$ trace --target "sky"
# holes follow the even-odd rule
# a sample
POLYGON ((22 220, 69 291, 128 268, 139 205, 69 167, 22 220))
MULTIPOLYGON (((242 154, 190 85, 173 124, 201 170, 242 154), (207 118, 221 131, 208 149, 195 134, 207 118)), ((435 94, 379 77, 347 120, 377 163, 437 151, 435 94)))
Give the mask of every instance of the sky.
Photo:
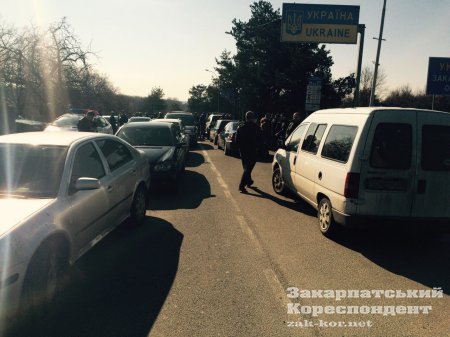
MULTIPOLYGON (((107 76, 120 93, 128 95, 147 96, 153 87, 162 87, 166 98, 176 98, 185 102, 189 96, 189 90, 193 85, 210 83, 214 75, 204 69, 214 70, 215 60, 224 49, 236 53, 235 40, 225 32, 232 30, 232 19, 247 21, 251 16, 250 5, 255 1, 241 0, 79 0, 75 1, 55 0, 0 0, 0 23, 22 28, 32 23, 44 27, 65 17, 84 47, 89 47, 98 55, 91 60, 98 72, 107 76)), ((408 85, 414 90, 425 90, 429 57, 450 57, 450 0, 387 0, 383 39, 380 56, 380 66, 386 77, 386 88, 390 90, 408 85)), ((363 57, 363 66, 374 67, 378 41, 372 38, 379 36, 383 0, 317 0, 298 2, 309 4, 360 5, 360 24, 366 24, 366 30, 363 57)), ((333 78, 337 79, 356 71, 359 44, 347 45, 327 44, 334 62, 332 69, 333 78)), ((283 1, 271 0, 273 7, 281 9, 283 1)))

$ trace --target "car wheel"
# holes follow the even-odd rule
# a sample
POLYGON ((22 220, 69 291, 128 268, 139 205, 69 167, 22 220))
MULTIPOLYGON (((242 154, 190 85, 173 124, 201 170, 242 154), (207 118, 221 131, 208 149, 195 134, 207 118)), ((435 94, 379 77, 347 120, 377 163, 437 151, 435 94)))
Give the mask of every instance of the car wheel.
POLYGON ((216 145, 217 145, 218 142, 217 137, 218 136, 214 137, 213 144, 216 145))
POLYGON ((139 224, 144 220, 146 212, 147 204, 147 193, 146 188, 142 187, 144 186, 139 186, 136 191, 134 196, 130 211, 130 221, 134 224, 139 224))
POLYGON ((283 179, 281 171, 279 167, 278 167, 274 169, 272 176, 272 186, 273 188, 276 193, 282 195, 286 193, 286 188, 285 183, 283 179))
POLYGON ((335 235, 338 229, 338 224, 334 222, 332 211, 332 206, 330 201, 326 198, 321 198, 318 208, 318 213, 317 213, 319 228, 322 234, 327 237, 331 237, 335 235))
POLYGON ((67 256, 63 254, 57 244, 48 243, 41 246, 32 257, 24 279, 23 291, 21 299, 21 308, 27 319, 38 320, 46 313, 47 309, 50 309, 58 290, 62 277, 67 270, 68 264, 67 256))
POLYGON ((224 143, 224 155, 229 156, 230 154, 230 152, 227 147, 226 143, 224 143))

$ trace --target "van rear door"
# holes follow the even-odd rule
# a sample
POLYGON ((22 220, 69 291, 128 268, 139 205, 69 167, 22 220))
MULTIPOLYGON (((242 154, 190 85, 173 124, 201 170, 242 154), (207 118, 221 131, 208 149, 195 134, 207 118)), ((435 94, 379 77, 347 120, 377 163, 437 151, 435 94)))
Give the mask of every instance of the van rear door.
POLYGON ((357 208, 357 214, 364 215, 401 217, 410 217, 413 200, 416 164, 416 144, 415 140, 416 128, 416 111, 408 110, 376 110, 373 115, 362 159, 360 183, 359 202, 357 208))
POLYGON ((437 218, 446 218, 450 219, 450 206, 449 202, 450 198, 450 114, 444 113, 425 111, 418 111, 418 142, 419 146, 417 166, 417 175, 414 200, 413 202, 412 215, 416 217, 437 218))

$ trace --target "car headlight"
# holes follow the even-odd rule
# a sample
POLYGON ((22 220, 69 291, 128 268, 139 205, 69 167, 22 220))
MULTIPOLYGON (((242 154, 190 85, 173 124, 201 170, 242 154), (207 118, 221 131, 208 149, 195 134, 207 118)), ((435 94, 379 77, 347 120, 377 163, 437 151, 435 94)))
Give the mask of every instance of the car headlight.
POLYGON ((168 171, 173 167, 173 163, 170 161, 165 161, 160 163, 159 163, 154 166, 154 170, 155 172, 168 171))

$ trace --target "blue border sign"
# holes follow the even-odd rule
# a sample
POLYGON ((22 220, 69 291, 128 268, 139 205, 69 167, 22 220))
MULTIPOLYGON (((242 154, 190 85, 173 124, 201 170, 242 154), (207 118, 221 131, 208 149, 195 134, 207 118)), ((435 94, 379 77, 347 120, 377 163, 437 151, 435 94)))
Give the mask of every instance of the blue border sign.
POLYGON ((332 43, 353 44, 357 44, 357 38, 360 6, 336 5, 323 5, 303 4, 283 3, 282 12, 282 24, 281 41, 286 42, 332 43))
POLYGON ((428 72, 426 92, 427 95, 450 95, 450 58, 434 57, 430 57, 429 60, 428 72))

